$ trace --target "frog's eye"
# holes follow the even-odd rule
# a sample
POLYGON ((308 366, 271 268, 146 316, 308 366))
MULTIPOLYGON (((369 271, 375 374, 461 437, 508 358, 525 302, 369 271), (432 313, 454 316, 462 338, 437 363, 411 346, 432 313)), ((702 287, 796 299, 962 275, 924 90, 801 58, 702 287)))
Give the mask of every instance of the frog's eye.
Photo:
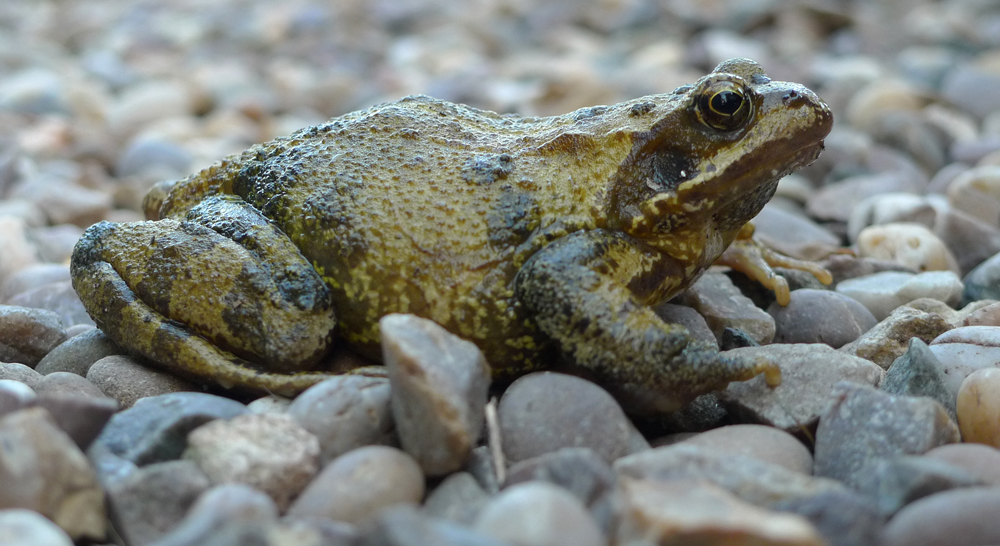
POLYGON ((712 128, 724 131, 732 131, 740 128, 750 119, 752 111, 752 103, 744 88, 729 82, 718 82, 705 90, 699 97, 697 110, 701 121, 712 128))

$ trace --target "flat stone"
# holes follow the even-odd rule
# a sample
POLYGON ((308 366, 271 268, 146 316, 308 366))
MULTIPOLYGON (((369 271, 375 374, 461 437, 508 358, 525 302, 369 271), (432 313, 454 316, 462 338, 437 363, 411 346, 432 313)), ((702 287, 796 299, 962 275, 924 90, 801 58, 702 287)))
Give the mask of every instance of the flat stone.
POLYGON ((829 271, 833 277, 832 287, 845 280, 866 276, 887 271, 915 273, 916 272, 898 263, 870 258, 864 258, 846 254, 833 254, 819 264, 829 271))
POLYGON ((757 306, 739 291, 728 277, 721 273, 708 272, 704 275, 681 296, 685 304, 697 310, 705 319, 718 340, 726 327, 737 328, 749 334, 757 343, 767 344, 774 338, 775 327, 773 318, 757 306))
POLYGON ((874 388, 853 383, 841 382, 833 388, 832 404, 820 420, 816 434, 814 473, 818 476, 833 478, 859 488, 870 477, 870 465, 882 458, 903 455, 919 455, 937 446, 960 441, 957 427, 940 404, 928 398, 890 395, 874 388))
POLYGON ((947 191, 950 205, 961 210, 987 224, 996 225, 1000 219, 1000 166, 985 165, 971 168, 957 175, 949 185, 947 191))
POLYGON ((886 525, 883 545, 888 546, 973 546, 1000 543, 1000 520, 995 515, 1000 512, 1000 487, 974 487, 947 491, 928 496, 913 503, 900 510, 886 525))
POLYGON ((189 432, 183 457, 196 463, 213 484, 230 483, 245 483, 271 496, 280 511, 284 510, 290 503, 310 482, 319 469, 319 443, 317 438, 303 428, 291 417, 281 415, 248 413, 236 416, 229 420, 213 420, 189 432))
POLYGON ((577 377, 549 372, 538 372, 521 377, 509 386, 500 401, 498 412, 504 451, 509 461, 513 463, 534 457, 566 447, 588 447, 609 463, 626 453, 630 431, 625 414, 612 396, 595 384, 577 377))
POLYGON ((492 371, 477 346, 450 333, 432 321, 411 315, 389 314, 379 321, 384 359, 392 389, 392 410, 402 448, 414 457, 428 476, 442 476, 461 467, 478 441, 483 428, 485 407, 492 371))
POLYGON ((288 414, 319 439, 321 449, 320 466, 351 450, 368 445, 398 445, 396 430, 390 403, 391 393, 389 379, 357 375, 342 375, 320 382, 298 395, 287 407, 288 414))
POLYGON ((804 427, 812 429, 828 406, 827 396, 834 385, 841 381, 851 381, 875 386, 880 382, 884 374, 880 368, 868 360, 837 351, 824 344, 773 344, 769 346, 733 349, 742 356, 752 358, 765 358, 778 364, 782 373, 782 384, 776 387, 769 387, 762 376, 743 382, 733 382, 718 395, 723 405, 742 422, 765 424, 796 434, 804 427))
POLYGON ((662 544, 767 544, 795 546, 821 546, 826 544, 806 518, 792 514, 768 511, 741 500, 720 487, 708 483, 661 482, 623 478, 619 485, 620 520, 614 536, 617 544, 649 543, 662 544))
POLYGON ((878 387, 889 394, 907 396, 925 396, 940 402, 952 419, 957 420, 954 395, 947 386, 947 378, 938 359, 925 343, 916 336, 910 340, 907 352, 895 360, 886 373, 885 378, 878 387))
POLYGON ((74 542, 67 533, 47 518, 32 510, 13 508, 0 510, 0 536, 4 545, 15 546, 73 546, 74 542))
POLYGON ((572 544, 582 546, 605 546, 607 542, 601 531, 580 501, 566 490, 550 483, 532 481, 511 486, 502 491, 488 502, 479 515, 473 529, 481 533, 505 542, 525 546, 556 546, 564 544, 572 544))
MULTIPOLYGON (((754 236, 766 246, 775 250, 784 255, 802 259, 810 260, 824 257, 841 246, 839 238, 804 215, 782 210, 769 202, 753 220, 755 229, 754 236)), ((785 183, 784 178, 778 187, 785 183)))
POLYGON ((857 356, 873 362, 884 369, 888 369, 894 361, 907 352, 910 339, 918 338, 927 343, 931 343, 936 337, 953 327, 939 314, 926 312, 906 306, 898 309, 856 340, 844 346, 840 350, 848 354, 857 356))
POLYGON ((4 305, 0 305, 0 361, 9 362, 18 362, 33 367, 50 351, 65 340, 65 326, 57 314, 46 310, 4 305))
POLYGON ((776 332, 773 343, 824 343, 836 349, 856 339, 876 325, 877 320, 863 305, 849 297, 831 290, 801 289, 791 291, 789 305, 781 306, 775 302, 768 307, 767 311, 775 320, 776 332))
POLYGON ((34 368, 40 373, 46 375, 56 372, 69 372, 85 377, 93 364, 105 357, 113 355, 123 355, 127 353, 100 330, 95 328, 87 332, 74 336, 52 349, 34 368))
POLYGON ((386 446, 367 446, 347 452, 326 465, 288 509, 287 514, 291 516, 316 516, 356 524, 362 523, 374 516, 380 509, 402 503, 418 504, 424 496, 424 476, 417 462, 409 455, 398 449, 386 446))
POLYGON ((808 475, 812 473, 813 460, 809 448, 791 434, 776 427, 751 424, 738 424, 713 429, 682 440, 686 444, 698 446, 721 453, 750 457, 765 462, 779 465, 791 470, 808 475))
POLYGON ((187 460, 176 460, 148 465, 139 469, 124 479, 107 488, 110 516, 117 532, 128 544, 141 545, 152 543, 165 535, 182 520, 199 496, 211 487, 211 482, 194 462, 187 460))
POLYGON ((191 382, 171 374, 142 365, 131 356, 121 355, 111 355, 103 358, 94 363, 87 372, 86 378, 98 387, 107 395, 117 400, 123 409, 129 408, 142 398, 187 391, 201 391, 200 387, 191 382))
POLYGON ((0 483, 5 484, 0 490, 0 507, 32 509, 51 520, 75 540, 85 538, 103 540, 106 531, 104 494, 86 457, 69 437, 58 428, 46 410, 42 408, 29 408, 0 417, 0 445, 4 446, 4 453, 0 460, 0 483))
POLYGON ((916 274, 888 271, 843 281, 838 284, 836 290, 860 302, 872 312, 876 319, 881 320, 887 317, 897 308, 919 298, 932 298, 955 306, 960 302, 963 286, 957 275, 950 271, 928 271, 916 274))

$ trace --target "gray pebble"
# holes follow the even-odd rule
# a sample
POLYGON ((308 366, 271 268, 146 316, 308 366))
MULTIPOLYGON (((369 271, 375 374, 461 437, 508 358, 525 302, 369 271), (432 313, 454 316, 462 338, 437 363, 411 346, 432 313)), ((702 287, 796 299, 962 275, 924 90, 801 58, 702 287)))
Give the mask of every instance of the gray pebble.
POLYGON ((37 397, 36 392, 25 384, 18 381, 4 379, 0 379, 0 418, 4 415, 18 411, 25 408, 35 406, 37 402, 37 397))
POLYGON ((510 546, 509 544, 475 531, 465 526, 460 526, 449 521, 428 517, 409 505, 396 505, 382 510, 371 523, 365 526, 365 531, 358 542, 358 546, 423 546, 427 545, 442 546, 510 546))
POLYGON ((824 343, 836 349, 855 339, 873 327, 878 321, 862 304, 840 293, 826 290, 800 289, 790 292, 790 302, 785 306, 780 306, 775 302, 766 310, 775 320, 776 331, 774 343, 824 343))
POLYGON ((482 507, 490 497, 469 472, 459 471, 451 474, 442 480, 440 484, 428 494, 423 507, 424 512, 430 516, 450 520, 465 525, 472 525, 482 507))
POLYGON ((1000 299, 1000 252, 984 261, 969 272, 963 279, 963 285, 962 302, 968 302, 987 299, 1000 299))
POLYGON ((517 462, 551 452, 564 447, 590 447, 602 459, 609 463, 627 452, 630 429, 625 415, 618 403, 605 391, 595 384, 577 377, 549 372, 538 372, 521 377, 508 387, 500 401, 498 411, 504 452, 509 462, 517 462))
POLYGON ((975 476, 961 468, 937 459, 919 456, 903 456, 880 459, 874 463, 865 479, 858 484, 860 491, 876 501, 879 514, 887 520, 907 504, 932 494, 951 489, 981 485, 981 481, 975 476))
POLYGON ((906 396, 925 396, 940 402, 951 418, 957 422, 955 394, 949 390, 943 368, 937 358, 924 341, 914 336, 910 341, 906 353, 894 361, 887 371, 885 378, 879 386, 880 389, 890 394, 906 396))
POLYGON ((237 524, 241 526, 271 524, 277 520, 278 510, 269 496, 244 484, 221 484, 213 487, 201 494, 178 525, 149 546, 204 546, 210 538, 230 524, 237 524))
POLYGON ((129 544, 142 545, 151 543, 165 535, 181 521, 198 497, 210 487, 211 483, 196 464, 187 460, 174 460, 145 466, 124 479, 106 488, 110 516, 117 532, 129 544))
POLYGON ((860 302, 880 321, 888 316, 898 307, 919 298, 932 298, 954 306, 960 302, 963 288, 962 283, 952 271, 927 271, 915 275, 901 272, 884 272, 843 281, 838 284, 836 290, 860 302))
POLYGON ((46 310, 4 305, 0 305, 0 361, 21 363, 34 367, 50 351, 65 340, 64 324, 56 313, 46 310))
POLYGON ((74 542, 67 533, 47 518, 32 510, 16 508, 0 509, 0 544, 7 546, 73 546, 74 542))
POLYGON ((721 336, 723 330, 728 327, 740 329, 750 335, 757 343, 764 344, 769 343, 773 338, 775 332, 774 319, 758 307, 738 290, 725 274, 708 272, 704 275, 683 294, 683 301, 702 315, 717 338, 721 336))
POLYGON ((12 380, 21 382, 33 389, 37 388, 43 377, 35 370, 25 364, 17 363, 0 362, 0 379, 7 380, 12 380))
POLYGON ((49 310, 57 314, 65 325, 85 324, 91 326, 95 325, 69 281, 51 283, 34 288, 13 296, 8 300, 8 304, 19 306, 49 310))
POLYGON ((586 509, 578 499, 564 489, 550 483, 532 481, 511 486, 502 491, 483 508, 473 528, 477 531, 500 540, 521 546, 556 546, 566 544, 582 546, 603 546, 607 544, 607 540, 586 509))
POLYGON ((85 377, 91 366, 96 362, 107 356, 127 354, 122 348, 109 338, 99 329, 95 328, 78 335, 71 337, 50 351, 38 364, 35 368, 39 373, 46 375, 56 372, 69 372, 85 377))
POLYGON ((441 476, 460 468, 477 442, 483 429, 485 405, 491 378, 490 368, 476 345, 451 334, 432 321, 411 315, 391 314, 382 318, 379 322, 382 339, 383 356, 392 389, 392 410, 402 448, 414 457, 428 476, 441 476))
POLYGON ((67 264, 49 263, 39 263, 22 268, 7 278, 0 289, 0 301, 6 303, 9 298, 37 287, 56 282, 70 281, 70 271, 67 264))
POLYGON ((664 303, 654 309, 655 313, 665 322, 671 324, 678 324, 687 328, 693 338, 718 348, 719 343, 715 335, 709 327, 704 317, 691 307, 669 303, 664 303))
POLYGON ((810 497, 787 499, 771 505, 771 509, 798 514, 808 519, 831 546, 881 546, 884 521, 872 500, 851 490, 844 490, 822 492, 810 497))
POLYGON ((119 177, 139 176, 149 178, 153 180, 176 179, 184 176, 189 173, 189 167, 193 159, 192 154, 177 144, 161 138, 149 137, 143 137, 132 141, 121 154, 115 167, 115 174, 119 177))
POLYGON ((996 516, 1000 511, 1000 488, 975 487, 942 492, 921 499, 902 509, 886 526, 883 546, 975 546, 1000 543, 1000 520, 996 516))
POLYGON ((110 398, 66 393, 40 393, 38 397, 38 405, 48 410, 58 427, 68 434, 81 450, 86 450, 97 437, 107 422, 118 409, 118 405, 116 401, 110 398))
POLYGON ((1000 74, 995 70, 990 70, 975 63, 967 62, 956 66, 945 75, 942 82, 941 92, 943 97, 956 106, 978 119, 996 110, 1000 110, 1000 98, 991 93, 983 93, 982 89, 991 89, 1000 86, 1000 74))

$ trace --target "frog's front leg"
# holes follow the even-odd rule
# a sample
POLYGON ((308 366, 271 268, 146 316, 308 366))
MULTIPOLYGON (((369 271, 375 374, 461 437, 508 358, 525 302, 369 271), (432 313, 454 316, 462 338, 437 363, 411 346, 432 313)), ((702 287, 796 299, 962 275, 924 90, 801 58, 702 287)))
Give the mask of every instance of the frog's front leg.
POLYGON ((516 281, 516 295, 544 333, 558 344, 563 354, 576 364, 594 372, 601 383, 616 393, 629 413, 650 413, 674 411, 700 394, 723 388, 730 382, 749 379, 764 372, 769 384, 780 384, 780 370, 771 362, 741 359, 719 353, 708 344, 694 340, 683 326, 663 322, 644 302, 658 297, 671 282, 683 278, 680 266, 671 258, 622 233, 599 230, 574 233, 549 245, 534 255, 518 274, 516 281))
POLYGON ((171 219, 124 224, 100 223, 88 228, 75 248, 71 262, 73 285, 91 316, 104 332, 124 347, 180 374, 233 387, 292 395, 329 375, 302 372, 318 362, 327 351, 336 321, 327 286, 288 238, 249 205, 234 197, 211 197, 190 211, 184 221, 171 219))

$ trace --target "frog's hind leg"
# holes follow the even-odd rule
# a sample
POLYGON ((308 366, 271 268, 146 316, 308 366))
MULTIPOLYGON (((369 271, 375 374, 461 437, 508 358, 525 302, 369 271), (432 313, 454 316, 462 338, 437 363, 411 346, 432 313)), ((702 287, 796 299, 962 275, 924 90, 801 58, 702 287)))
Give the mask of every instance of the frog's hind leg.
POLYGON ((86 231, 74 251, 71 268, 74 286, 91 316, 107 335, 128 349, 182 375, 248 390, 294 394, 330 375, 304 372, 323 357, 331 342, 336 321, 327 286, 286 236, 248 205, 231 197, 213 197, 189 213, 187 221, 167 220, 126 224, 97 223, 86 231))

